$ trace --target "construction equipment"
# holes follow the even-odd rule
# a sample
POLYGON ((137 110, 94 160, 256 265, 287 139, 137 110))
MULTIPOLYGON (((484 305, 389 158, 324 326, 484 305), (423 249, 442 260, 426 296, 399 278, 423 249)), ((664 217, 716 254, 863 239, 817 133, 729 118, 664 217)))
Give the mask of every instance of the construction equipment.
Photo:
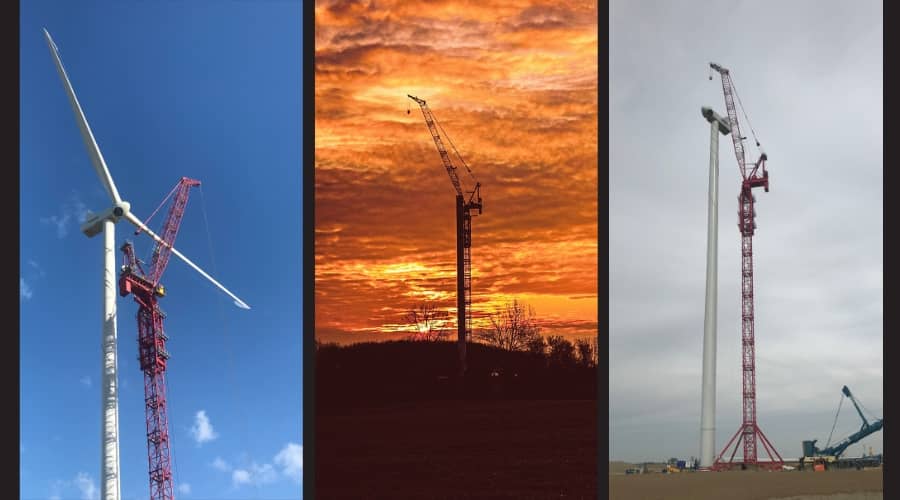
MULTIPOLYGON (((710 68, 720 73, 735 154, 742 179, 739 196, 738 225, 741 234, 742 248, 742 424, 719 455, 713 465, 714 470, 728 469, 735 465, 734 456, 739 446, 743 441, 743 458, 742 467, 755 466, 780 471, 784 462, 757 425, 753 283, 753 263, 752 240, 756 227, 755 197, 751 189, 762 187, 769 192, 769 178, 766 166, 767 154, 760 149, 758 159, 755 163, 746 161, 744 143, 747 138, 742 135, 735 104, 735 98, 740 103, 729 70, 715 63, 710 63, 710 68), (757 439, 761 444, 770 458, 769 462, 759 462, 757 455, 757 439), (735 448, 726 462, 722 459, 733 443, 735 448)), ((751 124, 751 130, 758 149, 760 144, 751 124)), ((743 113, 746 119, 746 112, 741 104, 743 113)))
MULTIPOLYGON (((835 426, 845 397, 850 399, 862 421, 862 425, 858 431, 848 436, 832 446, 828 446, 830 437, 825 449, 820 450, 815 446, 816 440, 807 440, 802 442, 803 455, 800 459, 800 463, 824 463, 831 464, 841 461, 841 456, 847 448, 883 428, 883 419, 876 419, 871 423, 866 419, 856 399, 845 384, 842 389, 842 397, 835 418, 835 426)), ((874 463, 880 463, 880 456, 873 457, 863 457, 867 460, 856 459, 848 460, 854 464, 865 462, 865 466, 874 463)), ((833 426, 832 435, 834 430, 833 426)))
MULTIPOLYGON (((168 426, 167 397, 165 373, 170 355, 166 348, 167 336, 162 325, 165 315, 159 307, 158 299, 165 296, 165 289, 159 282, 167 266, 189 196, 189 188, 200 185, 199 181, 183 177, 162 203, 161 208, 174 193, 174 198, 161 232, 163 241, 168 244, 156 243, 149 269, 146 273, 141 262, 136 256, 131 242, 126 242, 121 248, 124 254, 124 262, 119 281, 119 294, 124 297, 130 294, 138 305, 137 317, 139 354, 138 358, 144 377, 145 407, 151 499, 174 499, 168 426)), ((139 228, 134 234, 141 233, 139 228)))
POLYGON ((443 133, 458 157, 475 183, 474 188, 468 192, 469 196, 467 201, 457 173, 457 167, 453 165, 438 130, 440 126, 424 100, 408 94, 409 98, 415 101, 420 107, 427 125, 455 191, 456 195, 457 257, 457 315, 459 362, 459 376, 463 378, 467 370, 466 357, 466 342, 472 338, 472 317, 471 302, 472 298, 471 277, 471 222, 474 210, 481 216, 483 207, 479 183, 447 135, 443 133))
MULTIPOLYGON (((87 212, 81 231, 90 239, 103 232, 103 302, 101 396, 101 464, 99 494, 104 500, 119 500, 121 493, 120 480, 118 404, 119 400, 117 351, 118 353, 115 264, 115 225, 123 219, 131 223, 165 247, 165 259, 166 263, 170 252, 176 256, 233 299, 235 305, 243 309, 251 309, 248 305, 173 247, 170 240, 164 240, 149 230, 131 209, 131 203, 121 197, 59 56, 58 48, 48 31, 44 29, 45 38, 74 115, 93 167, 112 204, 100 213, 87 212)), ((154 490, 154 469, 151 449, 151 499, 172 498, 170 479, 168 489, 154 490)), ((158 287, 158 282, 147 281, 155 286, 154 292, 161 297, 166 289, 158 287)), ((159 404, 157 400, 147 402, 148 406, 159 404)), ((165 477, 164 472, 157 472, 157 477, 165 477)))

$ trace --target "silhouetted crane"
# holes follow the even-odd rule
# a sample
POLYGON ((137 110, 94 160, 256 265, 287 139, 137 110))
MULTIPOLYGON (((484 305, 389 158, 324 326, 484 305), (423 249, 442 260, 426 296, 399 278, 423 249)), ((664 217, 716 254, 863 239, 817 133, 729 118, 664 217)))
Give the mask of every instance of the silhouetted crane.
MULTIPOLYGON (((467 368, 466 359, 466 343, 471 337, 471 259, 470 250, 472 241, 471 236, 471 228, 472 212, 477 209, 479 216, 482 212, 482 199, 480 193, 480 183, 476 181, 467 201, 456 171, 457 167, 453 165, 439 133, 439 127, 434 116, 424 100, 411 95, 407 96, 419 104, 427 125, 456 193, 457 258, 457 275, 458 345, 460 365, 459 370, 460 377, 464 376, 467 368)), ((444 135, 474 181, 474 175, 444 132, 444 135)))

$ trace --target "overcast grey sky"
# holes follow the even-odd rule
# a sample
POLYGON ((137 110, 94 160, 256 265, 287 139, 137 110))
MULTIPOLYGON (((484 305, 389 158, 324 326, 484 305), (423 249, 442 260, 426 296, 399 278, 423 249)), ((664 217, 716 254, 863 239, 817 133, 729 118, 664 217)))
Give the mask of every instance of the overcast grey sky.
MULTIPOLYGON (((769 158, 770 192, 757 191, 757 231, 754 240, 758 423, 783 457, 800 457, 802 439, 827 441, 844 385, 875 415, 883 417, 883 264, 882 5, 880 1, 610 1, 609 173, 610 191, 609 238, 610 355, 609 402, 610 459, 634 461, 699 456, 700 394, 704 306, 709 142, 709 126, 699 113, 702 105, 726 115, 720 75, 708 80, 710 60, 729 68, 740 98, 769 158)), ((736 224, 740 177, 730 137, 720 136, 719 268, 716 439, 717 454, 740 425, 740 237, 736 224)), ((844 402, 832 442, 858 430, 860 421, 849 401, 844 402)), ((881 431, 862 442, 881 451, 881 431)), ((846 454, 857 457, 864 448, 857 443, 846 454)), ((745 118, 739 114, 744 135, 751 136, 745 118)))

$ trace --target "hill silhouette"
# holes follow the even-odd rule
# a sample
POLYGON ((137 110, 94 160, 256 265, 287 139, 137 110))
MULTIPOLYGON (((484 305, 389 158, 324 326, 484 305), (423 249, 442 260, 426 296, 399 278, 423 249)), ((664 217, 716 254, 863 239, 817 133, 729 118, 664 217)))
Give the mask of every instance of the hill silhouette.
POLYGON ((316 407, 320 409, 337 406, 377 405, 412 401, 450 399, 481 399, 584 400, 597 399, 597 367, 572 357, 565 358, 527 351, 510 351, 477 342, 469 342, 467 348, 468 372, 463 385, 457 378, 457 346, 455 342, 390 341, 361 343, 343 346, 335 344, 319 344, 316 355, 316 407))

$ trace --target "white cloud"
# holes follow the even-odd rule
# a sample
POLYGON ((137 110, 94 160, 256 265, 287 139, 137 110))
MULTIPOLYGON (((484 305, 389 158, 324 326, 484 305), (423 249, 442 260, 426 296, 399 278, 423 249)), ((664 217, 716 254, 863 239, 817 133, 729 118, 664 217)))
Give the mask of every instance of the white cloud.
POLYGON ((274 462, 281 467, 282 473, 298 482, 302 482, 303 460, 303 449, 302 445, 290 442, 274 457, 274 462))
POLYGON ((271 482, 277 479, 277 474, 274 468, 271 464, 265 464, 259 467, 255 463, 251 467, 252 473, 254 478, 258 484, 263 484, 271 482))
POLYGON ((239 486, 243 484, 252 484, 259 485, 274 482, 277 478, 277 473, 271 464, 258 465, 254 461, 248 469, 235 469, 232 474, 232 479, 235 486, 239 486))
POLYGON ((28 263, 31 267, 37 271, 40 276, 44 276, 45 274, 44 270, 42 268, 37 261, 33 259, 28 259, 28 263))
POLYGON ((81 201, 76 193, 73 193, 69 202, 62 205, 60 214, 47 217, 40 217, 40 223, 56 227, 57 238, 63 238, 68 234, 70 221, 75 220, 78 224, 82 223, 86 220, 88 211, 86 205, 81 201))
POLYGON ((80 383, 86 387, 91 387, 92 383, 91 377, 89 376, 83 376, 79 381, 80 383))
POLYGON ((274 466, 269 463, 259 464, 252 461, 249 467, 234 468, 220 457, 216 457, 211 465, 218 470, 225 472, 231 472, 233 485, 237 487, 250 484, 259 485, 273 482, 283 477, 291 479, 299 483, 302 482, 303 464, 303 445, 292 442, 288 442, 273 458, 274 466))
POLYGON ((233 472, 232 478, 235 485, 245 484, 250 482, 250 474, 247 470, 238 469, 233 472))
POLYGON ((32 298, 33 292, 31 288, 25 280, 24 278, 20 278, 20 299, 28 300, 32 298))
POLYGON ((199 410, 195 416, 195 424, 191 428, 191 433, 197 443, 200 444, 216 439, 218 435, 214 430, 212 425, 204 410, 199 410))
POLYGON ((66 484, 66 481, 57 479, 52 482, 50 487, 51 493, 48 500, 61 500, 61 491, 66 484))
POLYGON ((88 214, 88 210, 85 204, 78 199, 73 195, 73 201, 71 207, 72 213, 79 224, 83 223, 86 219, 88 214))
POLYGON ((211 465, 218 470, 226 472, 231 470, 231 466, 220 457, 216 457, 214 461, 213 461, 211 465))
POLYGON ((75 480, 75 484, 80 492, 82 500, 95 500, 99 499, 99 493, 96 485, 91 477, 87 473, 79 472, 75 480))
POLYGON ((41 217, 40 222, 43 224, 51 225, 56 227, 57 237, 61 239, 65 237, 68 233, 68 222, 70 218, 70 214, 64 214, 60 216, 41 217))
POLYGON ((189 483, 182 483, 177 487, 179 492, 183 494, 188 495, 191 493, 191 487, 189 483))

